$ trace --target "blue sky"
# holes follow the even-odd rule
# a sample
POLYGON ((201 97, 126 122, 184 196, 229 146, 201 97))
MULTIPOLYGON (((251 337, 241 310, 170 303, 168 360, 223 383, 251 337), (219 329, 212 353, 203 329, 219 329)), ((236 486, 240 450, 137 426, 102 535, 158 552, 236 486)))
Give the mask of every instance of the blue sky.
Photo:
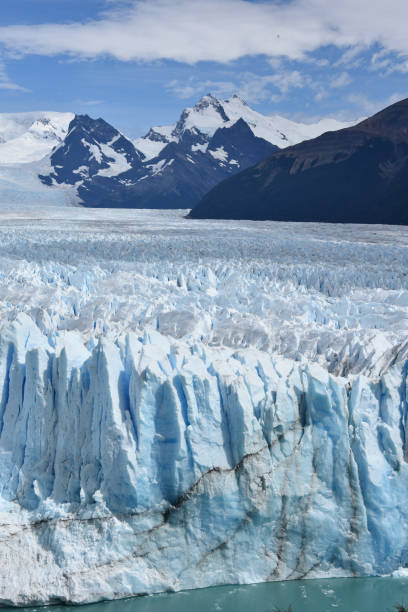
POLYGON ((185 106, 192 105, 206 92, 225 98, 236 92, 261 113, 281 113, 297 120, 310 120, 325 116, 353 119, 370 114, 394 101, 408 96, 408 38, 405 31, 408 18, 408 0, 343 0, 339 3, 323 0, 2 0, 0 20, 0 112, 36 110, 68 110, 103 117, 130 136, 142 135, 152 124, 173 122, 185 106))

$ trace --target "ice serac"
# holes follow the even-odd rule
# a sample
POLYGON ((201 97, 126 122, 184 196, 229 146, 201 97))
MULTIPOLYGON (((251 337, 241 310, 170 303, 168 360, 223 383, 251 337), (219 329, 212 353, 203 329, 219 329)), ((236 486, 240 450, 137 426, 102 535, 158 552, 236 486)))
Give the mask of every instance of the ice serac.
POLYGON ((229 583, 243 583, 327 575, 348 576, 389 573, 408 564, 407 388, 406 367, 395 366, 377 380, 360 375, 353 380, 333 376, 318 365, 304 365, 256 351, 213 349, 199 345, 189 347, 152 331, 140 337, 131 333, 116 343, 105 339, 86 349, 76 331, 67 333, 63 345, 52 346, 33 321, 21 313, 0 339, 0 481, 1 487, 0 602, 18 605, 62 601, 81 603, 108 598, 229 583))
POLYGON ((24 605, 62 601, 81 603, 140 594, 225 584, 324 576, 359 576, 408 571, 408 412, 407 408, 408 232, 404 227, 197 221, 184 218, 185 212, 46 208, 24 212, 0 211, 0 603, 24 605))

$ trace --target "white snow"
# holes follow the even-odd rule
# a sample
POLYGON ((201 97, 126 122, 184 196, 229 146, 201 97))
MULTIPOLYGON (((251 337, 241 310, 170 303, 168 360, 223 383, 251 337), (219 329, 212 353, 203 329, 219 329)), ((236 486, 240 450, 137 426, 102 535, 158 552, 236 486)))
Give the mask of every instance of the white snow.
MULTIPOLYGON (((326 118, 310 123, 296 122, 278 115, 266 116, 254 110, 236 95, 227 100, 218 100, 210 96, 204 96, 194 107, 186 108, 183 113, 183 124, 181 128, 181 133, 187 130, 195 130, 209 140, 218 128, 225 127, 230 127, 241 118, 245 120, 255 135, 283 148, 293 145, 308 139, 314 138, 328 131, 334 131, 352 126, 363 119, 346 122, 330 118, 326 118), (217 107, 217 103, 221 106, 229 120, 225 120, 217 107)), ((175 128, 177 124, 166 126, 155 127, 151 130, 165 137, 165 142, 156 141, 147 137, 139 138, 133 141, 134 145, 146 156, 146 162, 159 154, 169 142, 178 141, 180 137, 175 128)), ((192 145, 192 152, 199 151, 206 152, 209 143, 192 145)))
POLYGON ((172 132, 176 126, 172 125, 170 126, 158 126, 151 128, 150 132, 154 132, 164 137, 164 141, 152 139, 148 137, 140 137, 132 141, 137 150, 142 152, 145 157, 145 161, 152 159, 158 155, 168 143, 177 140, 176 138, 172 136, 172 132))
POLYGON ((37 161, 50 154, 54 146, 58 145, 67 134, 69 124, 75 116, 71 113, 45 112, 39 112, 0 114, 0 164, 16 164, 37 161))
MULTIPOLYGON (((126 155, 122 153, 117 152, 110 145, 101 144, 100 147, 103 154, 106 157, 113 159, 114 161, 110 163, 108 168, 101 169, 97 174, 100 176, 111 177, 116 176, 125 172, 131 169, 131 166, 127 160, 126 155)), ((120 137, 119 135, 116 139, 120 137)))
MULTIPOLYGON (((154 176, 161 173, 164 169, 170 166, 174 161, 174 159, 167 160, 165 159, 161 159, 160 161, 155 164, 149 164, 145 166, 150 170, 150 176, 154 176)), ((141 177, 144 178, 146 177, 141 177)))
POLYGON ((196 129, 200 132, 208 136, 212 136, 218 127, 223 126, 224 120, 214 104, 212 103, 214 99, 208 96, 204 96, 196 106, 184 109, 185 116, 183 128, 185 130, 191 130, 196 129), (199 108, 204 101, 209 103, 203 108, 199 108))
POLYGON ((167 142, 155 141, 145 137, 141 137, 132 141, 137 150, 144 154, 145 161, 148 161, 156 157, 164 148, 168 144, 167 142))
POLYGON ((33 208, 22 211, 11 207, 0 211, 0 542, 0 603, 23 605, 60 601, 82 603, 139 594, 226 584, 307 577, 398 574, 408 563, 407 364, 408 300, 408 228, 288 223, 187 220, 184 211, 163 211, 33 208))
POLYGON ((208 151, 211 156, 215 159, 222 161, 226 161, 228 157, 228 155, 223 146, 219 147, 215 150, 210 150, 208 151))
POLYGON ((74 206, 78 204, 78 199, 75 187, 68 185, 57 185, 55 184, 51 187, 45 185, 39 180, 38 175, 48 175, 52 170, 48 157, 40 161, 29 163, 0 165, 0 208, 21 209, 32 208, 41 209, 47 206, 74 206))
POLYGON ((152 128, 151 129, 155 132, 167 138, 168 139, 172 139, 172 132, 174 128, 174 125, 169 126, 165 126, 161 125, 163 126, 156 126, 152 128))
POLYGON ((99 145, 94 144, 90 143, 83 138, 82 137, 81 141, 83 145, 89 149, 90 153, 90 159, 95 159, 99 165, 102 161, 102 155, 101 146, 99 145))
POLYGON ((167 160, 164 159, 160 160, 155 164, 150 164, 146 166, 151 172, 151 175, 155 175, 160 173, 164 168, 167 160))
POLYGON ((325 118, 313 123, 302 123, 293 121, 279 115, 266 116, 254 110, 238 97, 236 96, 222 102, 224 109, 232 124, 241 118, 245 120, 255 135, 268 141, 276 145, 281 148, 285 148, 303 141, 314 138, 328 131, 335 131, 355 124, 362 119, 351 122, 340 121, 330 118, 325 118))
POLYGON ((208 143, 198 144, 200 143, 191 146, 192 153, 193 152, 200 151, 203 153, 205 153, 206 152, 208 147, 208 143))
POLYGON ((74 175, 75 174, 78 174, 84 177, 87 177, 89 174, 89 167, 84 165, 82 165, 72 171, 74 175))

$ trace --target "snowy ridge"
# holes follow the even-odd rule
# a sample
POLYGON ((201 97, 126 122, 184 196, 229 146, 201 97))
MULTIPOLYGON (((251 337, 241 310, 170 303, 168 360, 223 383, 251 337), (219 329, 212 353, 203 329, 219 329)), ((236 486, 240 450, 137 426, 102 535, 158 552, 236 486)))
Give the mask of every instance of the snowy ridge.
POLYGON ((308 124, 295 122, 279 115, 264 115, 254 110, 236 95, 226 100, 220 100, 209 94, 202 98, 195 106, 184 110, 178 122, 171 126, 161 126, 152 128, 145 137, 134 140, 135 146, 149 159, 158 155, 169 142, 177 142, 184 132, 192 130, 211 138, 217 129, 223 127, 230 127, 240 119, 244 120, 250 127, 254 135, 267 141, 281 148, 285 148, 303 141, 314 138, 327 131, 335 131, 353 125, 359 121, 351 122, 344 122, 329 118, 323 119, 317 122, 308 124))
POLYGON ((105 211, 77 208, 0 213, 0 568, 0 603, 24 605, 59 601, 81 603, 170 590, 305 577, 383 575, 408 567, 408 452, 407 355, 408 287, 407 275, 408 229, 401 227, 195 221, 183 219, 184 211, 105 211))
POLYGON ((232 98, 223 102, 223 107, 231 122, 234 122, 240 118, 244 119, 249 125, 255 136, 265 139, 281 148, 285 148, 306 140, 314 138, 328 131, 336 131, 355 124, 360 120, 349 122, 340 121, 335 119, 329 118, 322 119, 314 123, 302 123, 293 121, 279 115, 263 115, 254 110, 237 96, 232 96, 232 98))
POLYGON ((0 203, 2 207, 19 208, 50 206, 72 206, 78 203, 76 191, 65 185, 52 190, 42 184, 38 177, 39 174, 51 172, 49 156, 54 148, 60 145, 68 133, 68 127, 74 117, 73 113, 43 112, 35 112, 7 114, 0 114, 0 203))
POLYGON ((42 112, 31 112, 27 113, 0 114, 0 164, 17 164, 37 161, 50 154, 51 150, 65 138, 70 123, 74 117, 74 113, 42 112))
POLYGON ((133 140, 133 144, 135 145, 136 149, 142 152, 146 161, 158 156, 165 146, 171 142, 177 142, 177 138, 172 135, 175 125, 169 126, 157 126, 150 129, 147 135, 133 140))

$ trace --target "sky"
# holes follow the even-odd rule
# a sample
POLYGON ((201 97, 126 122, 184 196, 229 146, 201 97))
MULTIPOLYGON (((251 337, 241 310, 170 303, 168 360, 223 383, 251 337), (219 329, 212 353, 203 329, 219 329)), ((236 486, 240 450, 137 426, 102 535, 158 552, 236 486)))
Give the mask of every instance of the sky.
POLYGON ((367 116, 408 95, 408 0, 254 0, 1 0, 0 27, 0 112, 43 110, 71 111, 104 118, 131 138, 142 135, 153 125, 174 123, 184 107, 193 105, 207 92, 224 99, 236 93, 255 109, 265 114, 280 114, 296 120, 309 122, 327 116, 350 120, 367 116))

